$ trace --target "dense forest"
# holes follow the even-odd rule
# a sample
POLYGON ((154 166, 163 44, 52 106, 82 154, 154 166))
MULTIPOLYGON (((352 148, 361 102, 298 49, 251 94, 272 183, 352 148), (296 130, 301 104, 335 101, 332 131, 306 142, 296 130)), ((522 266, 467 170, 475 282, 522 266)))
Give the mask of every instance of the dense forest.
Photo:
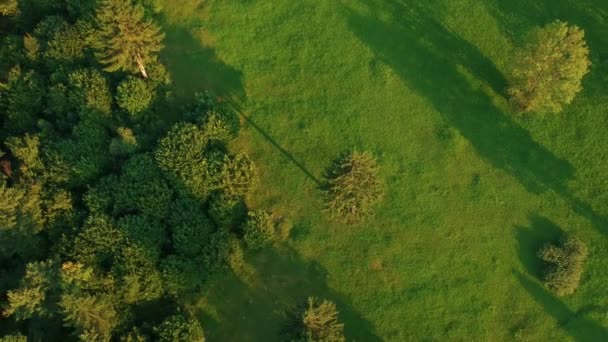
POLYGON ((243 203, 256 181, 255 167, 246 155, 229 153, 227 143, 239 133, 239 120, 234 111, 210 95, 202 94, 192 103, 180 103, 172 96, 171 77, 156 55, 162 49, 164 35, 153 19, 160 5, 152 0, 122 1, 25 0, 17 2, 2 0, 0 66, 0 290, 3 316, 0 320, 1 341, 127 340, 198 341, 205 339, 200 322, 180 303, 180 298, 202 286, 209 275, 223 268, 230 255, 244 247, 260 248, 272 237, 273 218, 264 211, 249 212, 243 203))

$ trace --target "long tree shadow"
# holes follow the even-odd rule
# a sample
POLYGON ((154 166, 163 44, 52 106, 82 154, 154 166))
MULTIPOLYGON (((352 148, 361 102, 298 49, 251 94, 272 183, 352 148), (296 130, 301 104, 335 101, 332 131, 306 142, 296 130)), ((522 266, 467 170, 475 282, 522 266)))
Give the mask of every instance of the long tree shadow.
POLYGON ((211 93, 227 102, 243 119, 249 125, 261 134, 263 138, 275 148, 289 161, 318 186, 322 183, 298 160, 272 137, 248 115, 244 113, 239 103, 243 102, 246 96, 243 84, 243 76, 242 72, 224 63, 216 54, 213 48, 202 45, 201 37, 196 37, 201 34, 187 28, 170 24, 165 21, 163 26, 166 33, 166 46, 161 57, 170 71, 177 98, 179 104, 187 103, 193 99, 196 93, 207 92, 211 93))
POLYGON ((559 227, 545 217, 534 215, 529 217, 530 223, 529 227, 516 226, 515 234, 518 244, 518 254, 520 261, 529 275, 539 278, 542 272, 542 261, 538 256, 538 251, 546 244, 552 242, 557 242, 564 233, 559 227))
POLYGON ((378 59, 392 67, 404 82, 426 97, 447 123, 456 128, 474 147, 479 155, 497 167, 516 177, 530 192, 537 193, 552 190, 566 200, 576 212, 588 218, 601 231, 605 233, 606 219, 596 214, 589 205, 575 198, 567 188, 567 182, 573 179, 575 171, 569 162, 558 157, 534 140, 527 131, 508 117, 495 103, 500 101, 470 80, 471 75, 492 87, 495 93, 503 91, 506 85, 503 78, 493 64, 475 47, 436 21, 430 13, 419 4, 397 1, 387 5, 380 5, 370 8, 372 15, 364 15, 350 9, 346 9, 351 28, 355 35, 373 51, 378 59), (392 13, 392 19, 388 21, 377 19, 386 17, 386 13, 392 13))
POLYGON ((577 312, 572 310, 565 304, 544 288, 537 282, 524 275, 517 271, 513 271, 514 276, 535 301, 541 305, 546 313, 550 315, 557 321, 559 326, 571 336, 574 341, 606 341, 608 338, 608 330, 596 322, 584 316, 588 313, 582 309, 577 312))
POLYGON ((235 110, 244 121, 258 132, 262 137, 282 154, 288 160, 301 171, 304 175, 315 183, 318 187, 322 187, 322 182, 311 172, 307 169, 303 163, 299 161, 287 150, 283 147, 260 126, 252 119, 250 115, 245 114, 240 105, 235 101, 229 98, 222 99, 227 102, 233 110, 235 110))
POLYGON ((299 254, 289 247, 267 248, 246 258, 244 269, 237 272, 230 272, 214 280, 205 291, 205 309, 200 313, 209 340, 244 341, 280 341, 282 331, 291 320, 293 311, 310 296, 332 300, 338 307, 340 320, 345 323, 345 333, 347 340, 376 341, 380 340, 374 333, 372 325, 367 321, 353 308, 348 299, 328 287, 326 270, 316 262, 306 261, 299 254))
POLYGON ((245 97, 243 86, 243 77, 242 72, 226 64, 218 57, 213 48, 203 45, 202 38, 191 29, 164 23, 163 28, 166 35, 166 46, 160 58, 170 71, 176 96, 181 99, 190 100, 196 92, 209 91, 222 96, 234 98, 241 100, 245 97))

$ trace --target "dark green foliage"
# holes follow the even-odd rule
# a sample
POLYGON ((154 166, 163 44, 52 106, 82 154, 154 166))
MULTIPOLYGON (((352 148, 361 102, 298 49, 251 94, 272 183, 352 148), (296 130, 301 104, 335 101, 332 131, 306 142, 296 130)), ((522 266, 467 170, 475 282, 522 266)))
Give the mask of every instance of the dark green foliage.
POLYGON ((131 129, 124 127, 120 127, 116 129, 117 136, 111 139, 109 149, 109 153, 114 156, 124 157, 132 155, 136 151, 138 147, 138 143, 136 138, 134 134, 131 129))
POLYGON ((564 106, 570 104, 582 87, 582 79, 589 71, 590 61, 588 56, 589 52, 584 37, 584 31, 578 27, 558 20, 540 29, 533 31, 524 47, 518 50, 515 54, 511 70, 511 83, 508 93, 519 110, 526 112, 534 111, 549 112, 560 112, 564 106))
POLYGON ((244 235, 243 239, 249 249, 258 249, 266 246, 274 240, 276 233, 276 224, 274 219, 270 213, 261 210, 257 211, 249 212, 246 220, 243 226, 244 235))
POLYGON ((215 230, 213 223, 208 219, 200 206, 195 200, 191 200, 184 198, 180 198, 171 209, 171 214, 169 221, 172 230, 171 234, 174 248, 178 254, 187 257, 193 257, 202 256, 209 243, 211 233, 215 230))
POLYGON ((86 119, 81 121, 74 127, 71 138, 59 141, 49 153, 48 159, 49 159, 50 172, 56 181, 73 186, 77 186, 89 183, 95 179, 99 178, 110 164, 110 157, 108 153, 110 138, 105 126, 91 120, 86 119))
POLYGON ((130 1, 116 0, 101 0, 96 13, 97 31, 95 37, 96 55, 101 64, 105 65, 105 70, 112 72, 116 71, 139 72, 146 78, 145 65, 156 60, 156 55, 163 47, 162 41, 165 36, 153 22, 144 18, 144 8, 140 5, 134 4, 130 1))
POLYGON ((158 336, 158 340, 162 342, 204 342, 205 339, 203 330, 198 320, 191 316, 180 312, 169 317, 162 322, 159 326, 155 328, 155 331, 158 336))
POLYGON ((131 244, 121 249, 116 261, 113 269, 118 281, 117 287, 123 292, 123 297, 124 302, 129 304, 154 300, 159 298, 163 292, 163 287, 161 274, 157 268, 156 261, 157 256, 152 253, 145 247, 135 244, 131 244))
POLYGON ((87 265, 93 265, 101 267, 111 265, 119 254, 121 250, 125 245, 125 234, 114 226, 114 222, 109 217, 99 214, 88 217, 82 229, 76 236, 73 241, 66 241, 66 243, 73 244, 72 249, 72 258, 87 265))
POLYGON ((192 290, 203 283, 206 278, 207 271, 204 266, 204 261, 200 258, 188 258, 175 255, 170 255, 161 260, 161 269, 163 280, 165 290, 169 293, 175 295, 192 290))
POLYGON ((381 199, 384 193, 384 183, 380 177, 378 166, 373 156, 366 152, 362 153, 354 152, 337 161, 334 168, 329 175, 326 206, 329 212, 339 219, 349 223, 354 223, 360 221, 371 213, 373 208, 381 199))
POLYGON ((221 192, 214 192, 209 199, 209 215, 218 226, 230 228, 238 225, 246 215, 247 209, 245 204, 242 198, 227 195, 221 192))
POLYGON ((161 253, 161 249, 167 238, 165 228, 160 222, 156 221, 149 217, 144 215, 131 215, 122 217, 117 221, 117 227, 124 232, 126 237, 130 243, 139 247, 153 260, 158 260, 161 253))
POLYGON ((36 127, 37 117, 42 111, 44 88, 43 82, 34 70, 24 71, 19 67, 15 67, 9 72, 8 82, 6 86, 6 93, 4 101, 0 102, 0 111, 5 111, 6 115, 4 119, 4 129, 9 132, 16 134, 35 131, 36 127))
POLYGON ((120 180, 120 184, 115 190, 115 212, 139 212, 151 217, 160 218, 166 217, 173 193, 151 155, 147 154, 138 154, 127 161, 122 172, 120 180))
POLYGON ((38 25, 34 33, 37 39, 42 45, 43 54, 45 62, 51 67, 55 67, 63 63, 72 64, 80 63, 85 59, 88 46, 88 42, 87 38, 90 34, 92 28, 91 24, 85 21, 80 21, 73 25, 70 24, 58 17, 51 17, 38 25))
POLYGON ((172 316, 161 324, 157 324, 178 306, 174 301, 201 290, 211 275, 226 265, 232 250, 241 243, 228 230, 241 226, 245 212, 244 199, 254 183, 253 165, 246 156, 229 154, 227 146, 238 130, 238 118, 210 98, 183 109, 184 114, 167 112, 175 110, 169 74, 157 58, 163 34, 145 15, 158 12, 161 2, 154 0, 129 1, 115 0, 19 0, 20 13, 11 18, 0 18, 0 29, 4 35, 0 44, 0 287, 3 316, 0 322, 0 333, 19 339, 19 330, 35 341, 74 340, 88 341, 205 340, 200 324, 189 316, 172 316), (231 207, 232 213, 225 214, 221 228, 210 218, 208 196, 217 193, 224 207, 231 207), (100 70, 89 49, 93 49, 107 71, 141 72, 144 79, 122 74, 109 75, 100 70), (167 133, 165 125, 180 117, 188 117, 190 123, 180 123, 167 133), (167 302, 172 303, 154 318, 156 306, 167 302))
POLYGON ((116 98, 118 106, 130 114, 134 116, 148 109, 154 97, 155 93, 153 87, 145 80, 131 76, 122 81, 117 88, 117 94, 116 98))
POLYGON ((570 236, 563 239, 559 245, 548 244, 539 251, 539 257, 546 262, 546 269, 543 278, 546 285, 549 289, 559 296, 571 294, 578 288, 582 274, 584 270, 584 264, 588 255, 588 251, 586 245, 575 237, 570 236))

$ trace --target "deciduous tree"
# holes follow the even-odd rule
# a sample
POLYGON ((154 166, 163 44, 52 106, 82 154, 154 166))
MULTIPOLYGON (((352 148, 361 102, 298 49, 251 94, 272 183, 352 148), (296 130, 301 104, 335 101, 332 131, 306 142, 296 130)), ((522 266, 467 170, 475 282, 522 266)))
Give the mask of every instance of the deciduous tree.
POLYGON ((518 49, 514 55, 513 63, 510 67, 511 72, 508 93, 512 101, 519 110, 526 112, 560 112, 565 105, 570 104, 582 87, 581 82, 584 75, 588 73, 590 64, 589 53, 584 37, 584 31, 575 25, 569 25, 565 22, 555 21, 542 28, 534 30, 523 47, 518 49))

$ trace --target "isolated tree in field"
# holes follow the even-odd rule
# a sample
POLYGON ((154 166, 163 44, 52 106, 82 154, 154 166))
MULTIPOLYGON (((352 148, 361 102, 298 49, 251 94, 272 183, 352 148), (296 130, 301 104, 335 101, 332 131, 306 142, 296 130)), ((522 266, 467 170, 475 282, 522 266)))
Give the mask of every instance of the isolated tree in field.
POLYGON ((144 8, 140 5, 134 5, 131 1, 119 0, 104 0, 100 4, 96 14, 96 20, 98 29, 94 44, 97 49, 96 57, 106 66, 105 70, 111 72, 120 70, 130 72, 138 71, 147 79, 147 73, 145 67, 147 63, 156 60, 156 55, 163 47, 162 41, 164 36, 159 27, 149 19, 144 18, 144 8))
POLYGON ((384 193, 384 183, 379 176, 379 169, 375 159, 370 153, 353 152, 337 162, 329 177, 327 195, 327 207, 330 212, 338 218, 347 222, 351 223, 359 221, 371 213, 373 206, 380 201, 384 193))
POLYGON ((301 323, 297 322, 299 326, 296 330, 295 335, 295 341, 335 342, 340 342, 345 341, 343 330, 345 325, 338 321, 338 312, 336 306, 333 302, 326 300, 319 302, 315 297, 310 297, 307 302, 307 306, 301 317, 301 323))
POLYGON ((576 26, 560 21, 556 21, 542 28, 536 30, 530 35, 526 44, 515 53, 510 78, 509 96, 518 109, 524 112, 538 111, 555 113, 561 111, 564 106, 570 104, 582 87, 581 82, 584 75, 588 73, 590 64, 589 56, 589 50, 586 45, 583 30, 576 26))
POLYGON ((571 294, 575 291, 579 284, 584 268, 584 263, 588 255, 588 251, 586 245, 581 241, 573 237, 567 237, 558 245, 548 244, 539 251, 539 257, 546 262, 547 266, 544 276, 544 280, 547 287, 559 296, 571 294))

